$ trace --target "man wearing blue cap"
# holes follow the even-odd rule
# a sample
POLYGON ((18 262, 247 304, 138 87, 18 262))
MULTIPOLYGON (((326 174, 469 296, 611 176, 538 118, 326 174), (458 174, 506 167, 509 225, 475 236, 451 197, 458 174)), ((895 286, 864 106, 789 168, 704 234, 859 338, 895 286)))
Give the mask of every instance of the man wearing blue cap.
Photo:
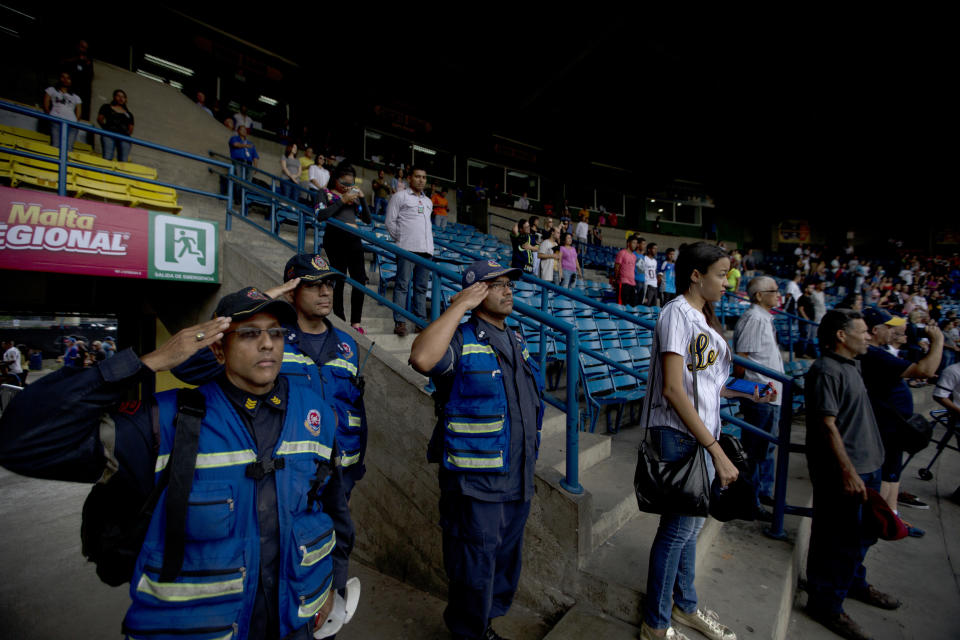
POLYGON ((448 605, 443 617, 455 639, 503 640, 490 626, 490 619, 506 614, 516 591, 521 569, 523 531, 530 509, 543 413, 543 378, 519 334, 506 326, 505 319, 513 311, 513 281, 520 277, 522 270, 504 267, 493 261, 476 261, 463 274, 463 290, 452 299, 449 308, 417 337, 412 346, 410 363, 417 371, 433 377, 439 418, 429 445, 428 461, 439 463, 440 507, 444 561, 449 583, 448 605), (466 323, 460 321, 469 310, 473 314, 466 323))

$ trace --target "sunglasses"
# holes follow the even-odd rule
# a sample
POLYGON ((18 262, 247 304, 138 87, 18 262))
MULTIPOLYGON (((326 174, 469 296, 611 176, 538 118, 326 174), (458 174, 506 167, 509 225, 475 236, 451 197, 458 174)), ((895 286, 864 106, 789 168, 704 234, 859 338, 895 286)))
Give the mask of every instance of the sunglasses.
POLYGON ((286 329, 279 327, 264 329, 253 327, 243 327, 235 330, 224 332, 224 337, 234 332, 240 340, 258 340, 262 332, 266 332, 269 337, 273 340, 282 340, 286 334, 286 329))

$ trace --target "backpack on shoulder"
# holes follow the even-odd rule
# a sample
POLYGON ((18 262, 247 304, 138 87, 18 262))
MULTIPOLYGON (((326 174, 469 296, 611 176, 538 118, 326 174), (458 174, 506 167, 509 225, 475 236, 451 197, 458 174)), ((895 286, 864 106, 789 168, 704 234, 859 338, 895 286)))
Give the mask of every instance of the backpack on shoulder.
MULTIPOLYGON (((168 465, 145 500, 142 495, 131 483, 118 480, 116 474, 94 485, 83 506, 81 531, 82 553, 91 562, 95 563, 97 574, 103 582, 111 586, 120 586, 130 580, 157 503, 164 490, 171 485, 171 490, 167 503, 167 539, 174 543, 166 545, 164 556, 165 573, 176 575, 182 563, 183 543, 183 525, 186 516, 187 502, 195 469, 200 425, 205 414, 205 397, 196 389, 179 389, 177 393, 177 410, 174 448, 168 465), (180 527, 178 536, 170 527, 180 527)), ((155 410, 152 419, 156 431, 157 421, 155 410)))

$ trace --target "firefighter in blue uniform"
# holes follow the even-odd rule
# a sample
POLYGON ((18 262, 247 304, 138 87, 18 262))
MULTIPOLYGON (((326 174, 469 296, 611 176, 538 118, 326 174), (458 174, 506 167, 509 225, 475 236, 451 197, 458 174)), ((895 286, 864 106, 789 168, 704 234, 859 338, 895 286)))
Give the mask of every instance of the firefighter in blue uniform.
POLYGON ((523 532, 534 492, 534 474, 543 415, 543 377, 519 335, 504 324, 513 307, 513 286, 521 272, 490 261, 476 261, 463 273, 463 290, 453 298, 448 309, 419 335, 412 345, 410 364, 418 371, 432 377, 437 388, 435 398, 439 419, 429 446, 428 461, 439 463, 440 505, 444 563, 449 582, 448 603, 443 617, 454 638, 501 640, 490 624, 491 619, 506 614, 515 594, 521 570, 523 532), (467 311, 473 311, 470 320, 460 324, 467 311))
POLYGON ((90 369, 62 369, 31 385, 16 397, 0 419, 0 464, 23 475, 60 480, 121 482, 144 501, 167 468, 180 464, 179 412, 175 392, 165 392, 141 402, 121 403, 129 389, 158 371, 169 370, 208 346, 225 370, 198 390, 206 401, 194 456, 190 456, 193 472, 181 529, 171 528, 166 503, 178 486, 173 475, 158 501, 130 580, 131 605, 122 624, 128 638, 176 638, 310 639, 334 603, 333 589, 344 589, 353 529, 342 485, 332 412, 318 393, 281 375, 285 329, 280 324, 296 321, 292 306, 249 287, 222 299, 212 320, 179 332, 160 348, 138 359, 130 348, 90 369), (181 556, 169 572, 167 550, 179 545, 181 556))
MULTIPOLYGON (((297 313, 296 321, 284 324, 288 330, 285 341, 282 373, 292 382, 309 386, 324 396, 336 414, 336 435, 341 454, 341 464, 346 494, 348 501, 353 488, 365 473, 364 460, 367 438, 367 427, 362 382, 358 377, 358 349, 355 341, 348 333, 334 327, 328 317, 332 310, 332 298, 335 285, 344 275, 332 269, 326 260, 315 254, 299 254, 290 258, 284 269, 284 284, 267 290, 266 294, 274 298, 282 298, 292 303, 297 313)), ((200 352, 173 372, 180 380, 192 384, 199 384, 217 376, 222 368, 208 352, 200 352)))

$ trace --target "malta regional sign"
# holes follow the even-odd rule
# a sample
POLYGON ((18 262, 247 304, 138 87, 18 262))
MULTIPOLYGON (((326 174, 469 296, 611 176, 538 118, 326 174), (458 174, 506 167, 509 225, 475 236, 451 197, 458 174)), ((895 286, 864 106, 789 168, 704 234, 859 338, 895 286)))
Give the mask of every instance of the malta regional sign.
POLYGON ((0 187, 0 268, 5 269, 54 272, 117 277, 144 278, 199 282, 218 282, 218 235, 216 223, 26 190, 0 187))

